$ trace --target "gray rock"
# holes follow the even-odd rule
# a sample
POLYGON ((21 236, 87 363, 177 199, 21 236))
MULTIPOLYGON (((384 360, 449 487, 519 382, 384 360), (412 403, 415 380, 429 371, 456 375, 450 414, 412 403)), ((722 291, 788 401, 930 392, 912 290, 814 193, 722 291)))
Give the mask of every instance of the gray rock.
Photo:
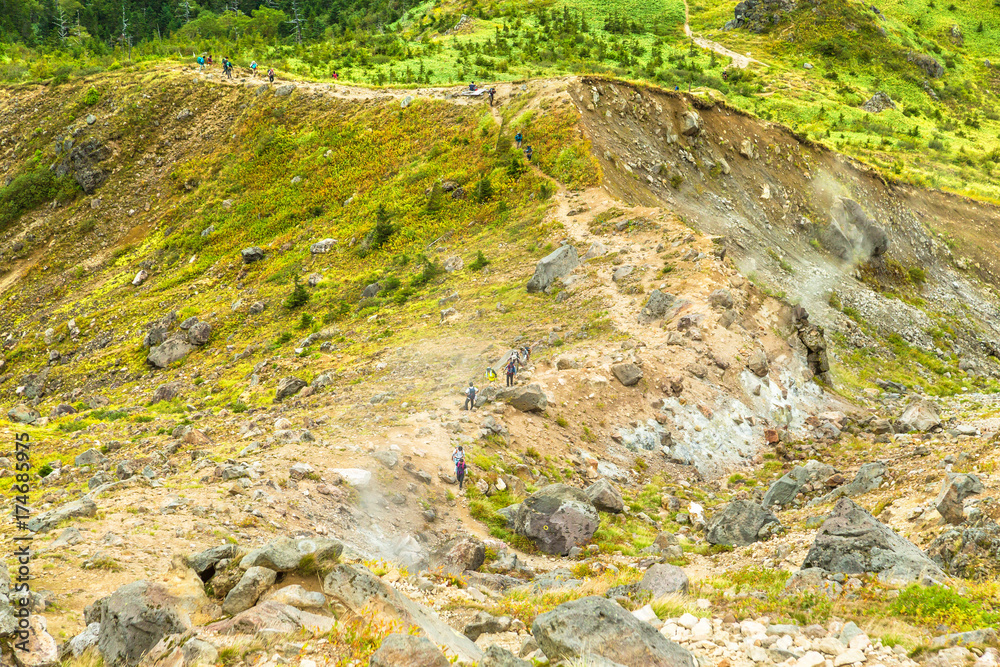
POLYGON ((287 83, 280 86, 274 89, 274 95, 278 97, 282 97, 291 95, 296 88, 294 84, 287 83))
POLYGON ((911 583, 929 575, 938 579, 944 579, 945 573, 913 544, 878 521, 870 514, 847 498, 843 498, 838 501, 833 510, 818 532, 815 540, 803 563, 802 568, 818 567, 831 572, 850 574, 878 573, 880 578, 888 583, 911 583))
POLYGON ((337 242, 337 241, 331 238, 327 238, 310 245, 310 253, 314 255, 317 254, 325 254, 329 252, 337 242))
POLYGON ((166 341, 161 344, 151 348, 147 357, 147 362, 157 368, 167 368, 172 364, 182 360, 195 348, 183 340, 174 338, 166 341))
POLYGON ((16 638, 17 648, 13 652, 14 664, 18 667, 57 667, 59 663, 59 650, 56 641, 47 631, 47 621, 42 615, 32 614, 28 619, 28 626, 24 631, 26 635, 20 635, 16 638))
POLYGON ((897 109, 896 105, 891 99, 887 93, 883 91, 877 91, 870 99, 863 104, 861 108, 871 113, 879 113, 888 109, 897 109))
POLYGON ((241 250, 241 257, 244 264, 251 264, 265 259, 265 253, 260 247, 249 247, 241 250))
POLYGON ((233 558, 237 552, 237 545, 227 544, 216 547, 210 548, 187 557, 185 560, 187 565, 199 575, 203 581, 208 581, 214 575, 216 566, 221 560, 233 558))
POLYGON ((188 332, 188 341, 194 345, 202 346, 208 343, 212 332, 212 326, 206 322, 198 322, 192 326, 188 332))
POLYGON ((960 524, 965 520, 964 501, 968 496, 981 494, 984 490, 984 486, 978 476, 974 474, 957 474, 949 473, 944 481, 942 488, 935 502, 935 506, 947 523, 952 524, 960 524))
POLYGON ((467 638, 459 634, 427 608, 407 598, 362 566, 340 564, 324 579, 323 590, 332 600, 341 604, 353 613, 359 613, 366 609, 378 609, 383 616, 399 621, 404 625, 415 625, 430 641, 457 655, 460 661, 477 662, 482 658, 482 651, 467 638))
POLYGON ((642 369, 634 363, 620 363, 612 366, 611 371, 621 384, 628 387, 636 385, 643 377, 642 369))
POLYGON ((709 543, 743 547, 758 541, 758 536, 761 529, 768 524, 778 522, 777 517, 756 503, 744 500, 733 500, 721 511, 715 513, 709 522, 706 538, 709 543))
POLYGON ((624 506, 622 496, 614 486, 605 479, 600 479, 585 490, 586 495, 597 510, 612 513, 622 513, 624 506))
POLYGON ((275 571, 265 567, 253 566, 247 569, 235 587, 228 592, 223 603, 223 612, 229 615, 235 615, 250 608, 256 604, 259 599, 275 582, 277 575, 275 571))
POLYGON ((940 427, 942 423, 937 406, 931 401, 915 397, 907 406, 899 419, 899 426, 906 432, 927 432, 940 427))
POLYGON ((192 117, 193 115, 190 109, 186 108, 180 110, 176 116, 177 121, 183 121, 192 117))
POLYGON ((579 259, 575 248, 570 243, 557 249, 538 262, 533 276, 527 284, 527 292, 532 293, 545 291, 557 279, 566 275, 579 265, 579 259))
POLYGON ((438 647, 426 637, 400 633, 390 634, 385 638, 377 651, 370 656, 369 667, 450 667, 451 663, 438 647))
POLYGON ((685 136, 696 136, 701 130, 701 119, 698 113, 692 110, 688 110, 683 113, 681 119, 681 133, 685 136))
POLYGON ((811 459, 804 465, 796 467, 773 483, 765 494, 761 504, 765 509, 775 505, 780 507, 791 503, 805 485, 817 481, 827 479, 837 471, 831 466, 811 459))
POLYGON ((524 500, 512 516, 513 530, 519 534, 532 539, 543 553, 566 555, 572 547, 588 543, 601 522, 599 514, 583 491, 563 484, 553 484, 544 487, 524 500))
POLYGON ((814 499, 808 503, 808 506, 814 506, 825 503, 831 502, 841 497, 852 497, 863 494, 878 488, 881 484, 885 475, 888 471, 887 465, 879 460, 862 465, 852 482, 844 485, 819 498, 814 499))
POLYGON ((32 532, 44 533, 54 528, 64 520, 81 517, 94 517, 97 512, 97 507, 94 501, 88 496, 84 496, 78 500, 67 503, 61 506, 38 515, 27 522, 27 529, 32 532))
POLYGON ((639 585, 639 591, 649 591, 653 600, 663 596, 676 593, 687 594, 689 586, 689 578, 681 568, 670 564, 653 564, 646 571, 639 585))
POLYGON ((327 634, 333 629, 333 618, 299 610, 289 605, 285 605, 272 601, 264 601, 227 620, 205 626, 207 631, 225 635, 255 635, 266 636, 298 634, 305 630, 312 634, 327 634))
POLYGON ((104 171, 98 165, 112 156, 112 149, 93 136, 81 144, 72 148, 64 160, 55 167, 56 174, 60 177, 71 174, 86 194, 92 194, 106 179, 108 174, 104 171))
POLYGON ((676 297, 671 294, 662 292, 657 289, 653 289, 650 293, 646 303, 640 314, 640 322, 647 323, 663 318, 676 301, 676 297))
POLYGON ((275 402, 280 401, 288 397, 293 396, 307 386, 306 382, 298 378, 289 376, 281 379, 278 383, 275 398, 275 402))
POLYGON ((266 597, 266 601, 272 601, 291 606, 301 610, 309 610, 322 609, 326 603, 326 596, 322 593, 313 591, 309 591, 300 585, 294 583, 293 585, 285 586, 273 592, 266 597))
POLYGON ((767 376, 769 371, 769 361, 766 353, 762 348, 757 347, 750 354, 747 364, 748 368, 756 375, 762 378, 767 376))
POLYGON ((464 626, 462 633, 471 640, 475 641, 483 634, 494 634, 506 632, 510 629, 512 621, 510 617, 506 616, 497 617, 485 611, 480 611, 475 616, 472 621, 464 626))
POLYGON ((387 468, 392 469, 398 464, 399 458, 398 453, 392 450, 380 450, 373 453, 372 456, 380 462, 387 468))
POLYGON ((483 653, 483 657, 478 667, 533 667, 533 663, 521 659, 515 656, 508 650, 496 645, 490 645, 483 653))
POLYGON ((18 404, 8 410, 7 415, 10 421, 16 423, 29 424, 33 424, 40 418, 40 414, 35 410, 23 404, 18 404))
POLYGON ((944 75, 945 69, 936 59, 929 55, 925 54, 911 55, 907 58, 924 72, 929 78, 938 78, 944 75))
POLYGON ((288 572, 305 569, 321 571, 334 565, 343 552, 343 544, 338 540, 327 538, 298 538, 280 537, 271 541, 261 548, 251 551, 240 562, 240 568, 260 566, 279 572, 288 572))
POLYGON ((980 513, 976 518, 970 519, 959 527, 947 529, 936 537, 927 548, 926 552, 930 558, 952 576, 970 579, 983 580, 995 577, 1000 571, 1000 525, 988 517, 980 513))
POLYGON ((539 385, 535 384, 531 384, 526 386, 517 386, 497 391, 495 400, 506 402, 516 409, 522 412, 532 412, 544 410, 548 404, 548 400, 546 395, 539 385))
POLYGON ((711 306, 725 310, 733 308, 734 303, 732 293, 726 289, 717 289, 710 294, 708 299, 711 306))
POLYGON ((371 298, 377 295, 381 290, 381 284, 377 283, 372 283, 366 286, 362 292, 361 299, 371 298))
POLYGON ((76 414, 77 410, 72 406, 68 404, 58 404, 50 413, 50 418, 59 418, 67 415, 76 414))
POLYGON ((111 596, 98 600, 89 609, 87 621, 99 623, 98 648, 107 667, 136 667, 143 656, 165 636, 189 630, 190 624, 187 614, 178 608, 178 602, 163 585, 140 580, 117 589, 111 596))
POLYGON ((93 125, 97 120, 96 116, 92 114, 88 114, 85 119, 85 122, 89 125, 93 125))
POLYGON ((72 638, 69 642, 69 651, 74 657, 78 657, 90 648, 97 645, 99 636, 100 624, 95 622, 88 625, 84 631, 72 638))
POLYGON ((467 571, 477 571, 484 565, 486 552, 484 543, 479 538, 472 535, 461 535, 447 541, 431 554, 431 567, 447 574, 458 576, 467 571))
POLYGON ((590 653, 623 665, 654 665, 666 667, 696 667, 698 663, 690 652, 665 638, 649 624, 639 620, 615 602, 605 598, 592 596, 565 603, 553 610, 537 617, 532 625, 532 633, 544 654, 551 663, 574 660, 590 653))
POLYGON ((996 646, 998 643, 998 633, 992 628, 984 628, 976 630, 949 634, 933 638, 931 642, 932 648, 937 648, 959 646, 996 646))
POLYGON ((58 537, 51 545, 50 548, 54 550, 60 548, 77 544, 83 540, 80 530, 72 526, 63 530, 58 537))
POLYGON ((180 382, 169 382, 158 386, 151 397, 150 401, 154 404, 164 401, 169 401, 175 398, 179 395, 182 385, 180 382))

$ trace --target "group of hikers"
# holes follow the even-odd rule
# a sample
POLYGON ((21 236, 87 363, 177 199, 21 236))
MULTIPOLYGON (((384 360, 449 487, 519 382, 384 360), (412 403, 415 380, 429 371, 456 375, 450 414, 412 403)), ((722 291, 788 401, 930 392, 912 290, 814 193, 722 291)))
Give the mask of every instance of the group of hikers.
MULTIPOLYGON (((495 87, 491 87, 485 92, 488 94, 491 108, 494 105, 494 101, 496 93, 497 92, 495 87)), ((474 81, 469 84, 469 92, 475 92, 479 90, 479 87, 474 81)))
MULTIPOLYGON (((204 71, 206 67, 211 67, 214 63, 212 55, 208 54, 207 56, 198 56, 196 61, 199 66, 199 71, 204 71)), ((232 61, 226 57, 222 58, 223 73, 227 78, 231 79, 234 65, 232 61)), ((255 78, 258 68, 257 62, 254 59, 249 66, 252 78, 255 78)), ((273 84, 275 76, 273 68, 269 68, 267 72, 269 83, 273 84)))
MULTIPOLYGON (((511 387, 515 385, 514 378, 523 366, 527 364, 530 358, 531 350, 530 346, 526 345, 510 351, 504 364, 503 372, 506 377, 506 386, 511 387)), ((464 410, 475 410, 475 404, 479 391, 475 386, 474 382, 470 381, 465 393, 464 410)), ((497 372, 491 367, 487 367, 485 374, 486 382, 491 385, 498 380, 497 372)))
MULTIPOLYGON (((522 145, 525 143, 523 133, 520 131, 518 131, 515 136, 516 147, 519 149, 522 149, 522 145)), ((523 150, 526 160, 530 162, 532 158, 533 152, 532 146, 526 145, 523 150)))

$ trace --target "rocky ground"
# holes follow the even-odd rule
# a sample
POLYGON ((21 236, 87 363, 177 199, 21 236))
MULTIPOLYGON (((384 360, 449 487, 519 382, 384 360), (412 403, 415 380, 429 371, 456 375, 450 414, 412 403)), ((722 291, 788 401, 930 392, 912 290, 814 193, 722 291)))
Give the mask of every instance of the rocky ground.
MULTIPOLYGON (((704 209, 695 196, 674 207, 671 180, 753 174, 754 145, 725 159, 709 139, 727 120, 688 110, 659 142, 692 157, 653 172, 654 161, 604 154, 605 185, 571 192, 557 184, 541 226, 551 230, 548 255, 473 274, 463 267, 473 258, 459 242, 427 251, 447 268, 430 310, 392 324, 410 334, 345 361, 345 330, 325 327, 306 336, 286 355, 242 330, 237 344, 218 340, 226 317, 165 307, 123 327, 148 366, 66 386, 59 345, 104 350, 104 332, 80 316, 5 332, 7 350, 29 334, 57 354, 39 371, 14 377, 0 437, 31 434, 38 492, 30 498, 33 594, 23 600, 13 591, 14 568, 0 587, 12 604, 0 607, 0 630, 8 639, 3 659, 34 667, 53 664, 160 665, 297 665, 598 664, 602 665, 997 665, 994 605, 1000 541, 995 444, 998 410, 993 394, 968 391, 938 400, 879 374, 873 361, 863 390, 842 389, 838 355, 884 342, 877 329, 887 326, 920 344, 944 345, 920 317, 924 310, 857 281, 842 290, 857 308, 892 313, 872 329, 852 328, 835 308, 796 305, 787 295, 810 290, 807 279, 779 295, 744 265, 750 255, 779 277, 778 260, 752 245, 752 229, 717 237, 694 229, 679 210, 704 209), (510 352, 526 344, 533 350, 511 390, 479 381, 486 365, 500 370, 510 352), (20 607, 33 609, 28 652, 10 649, 20 607), (198 387, 239 388, 239 401, 219 408, 198 387), (466 488, 458 489, 451 457, 460 444, 469 464, 466 488), (462 392, 471 377, 480 388, 476 411, 463 411, 462 392)), ((629 101, 618 89, 558 80, 544 90, 559 103, 581 99, 595 142, 609 146, 653 127, 650 99, 629 101)), ((832 246, 878 258, 880 241, 916 232, 897 221, 883 229, 840 197, 832 246)), ((949 350, 974 351, 974 364, 954 369, 955 381, 988 380, 992 361, 957 324, 949 350)), ((258 316, 276 305, 246 289, 232 309, 258 316)), ((242 270, 268 257, 254 245, 231 259, 242 270)), ((966 299, 976 317, 989 312, 988 292, 979 288, 966 299)), ((309 92, 377 103, 371 94, 309 87, 309 92)), ((316 237, 300 250, 320 262, 333 245, 316 237)), ((0 463, 5 479, 16 481, 18 458, 12 446, 0 463)), ((772 216, 783 207, 754 193, 745 211, 759 205, 772 216)), ((229 302, 234 295, 222 282, 198 288, 229 302)), ((953 269, 940 265, 930 281, 939 287, 953 269)), ((802 261, 816 261, 820 251, 803 241, 802 261)), ((365 286, 359 304, 383 290, 378 282, 365 286)), ((142 268, 131 281, 137 289, 152 278, 142 268)))

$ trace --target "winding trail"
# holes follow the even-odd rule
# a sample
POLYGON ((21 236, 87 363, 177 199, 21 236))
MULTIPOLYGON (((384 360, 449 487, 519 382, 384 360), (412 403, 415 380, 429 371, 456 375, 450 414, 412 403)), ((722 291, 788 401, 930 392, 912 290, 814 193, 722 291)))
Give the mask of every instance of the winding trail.
POLYGON ((687 0, 684 1, 685 16, 684 29, 685 35, 691 39, 697 45, 702 48, 711 50, 718 54, 732 59, 732 64, 741 69, 745 69, 752 63, 760 65, 766 68, 768 65, 751 57, 737 53, 716 42, 694 35, 689 26, 689 10, 687 0))

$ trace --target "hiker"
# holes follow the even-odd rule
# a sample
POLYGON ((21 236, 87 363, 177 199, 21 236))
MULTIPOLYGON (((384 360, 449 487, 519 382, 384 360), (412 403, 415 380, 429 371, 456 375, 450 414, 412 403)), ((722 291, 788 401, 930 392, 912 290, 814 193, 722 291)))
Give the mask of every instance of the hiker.
POLYGON ((516 145, 517 149, 521 149, 522 142, 523 140, 523 136, 522 134, 519 130, 515 136, 516 145))
POLYGON ((674 89, 676 93, 676 91, 679 91, 679 86, 677 85, 676 84, 674 89))
POLYGON ((213 58, 211 54, 209 54, 207 58, 207 64, 210 68, 214 63, 213 58))
POLYGON ((199 71, 204 71, 205 65, 205 59, 203 56, 199 56, 196 62, 198 63, 199 67, 199 71))
POLYGON ((506 378, 506 386, 509 387, 514 386, 514 377, 517 370, 514 357, 512 355, 508 360, 505 370, 506 378))
POLYGON ((333 78, 336 80, 340 79, 339 78, 339 74, 338 72, 334 72, 333 74, 333 78))
POLYGON ((255 78, 258 65, 256 61, 252 61, 250 65, 250 68, 252 73, 252 77, 255 78))
POLYGON ((458 481, 460 490, 462 490, 464 481, 466 466, 464 450, 462 446, 458 446, 452 456, 453 461, 456 467, 456 477, 458 481))
POLYGON ((526 345, 521 348, 523 356, 525 366, 529 360, 531 351, 530 346, 526 345))
POLYGON ((488 367, 485 373, 487 382, 492 384, 497 381, 498 377, 496 371, 492 367, 488 367))
POLYGON ((273 84, 274 80, 274 72, 273 68, 269 68, 268 72, 267 73, 269 81, 269 83, 273 84))
POLYGON ((475 92, 477 89, 477 87, 474 81, 469 84, 469 89, 471 92, 475 92))
POLYGON ((226 63, 227 67, 225 73, 229 79, 232 79, 233 64, 230 60, 226 63))
POLYGON ((530 145, 525 148, 524 152, 526 159, 530 162, 532 158, 533 153, 533 149, 530 145))
POLYGON ((472 381, 469 381, 469 387, 465 391, 465 402, 463 408, 465 410, 475 410, 475 402, 477 394, 477 390, 472 381))
POLYGON ((496 93, 496 89, 494 88, 490 88, 488 92, 489 96, 490 106, 493 107, 494 105, 494 97, 496 93))

